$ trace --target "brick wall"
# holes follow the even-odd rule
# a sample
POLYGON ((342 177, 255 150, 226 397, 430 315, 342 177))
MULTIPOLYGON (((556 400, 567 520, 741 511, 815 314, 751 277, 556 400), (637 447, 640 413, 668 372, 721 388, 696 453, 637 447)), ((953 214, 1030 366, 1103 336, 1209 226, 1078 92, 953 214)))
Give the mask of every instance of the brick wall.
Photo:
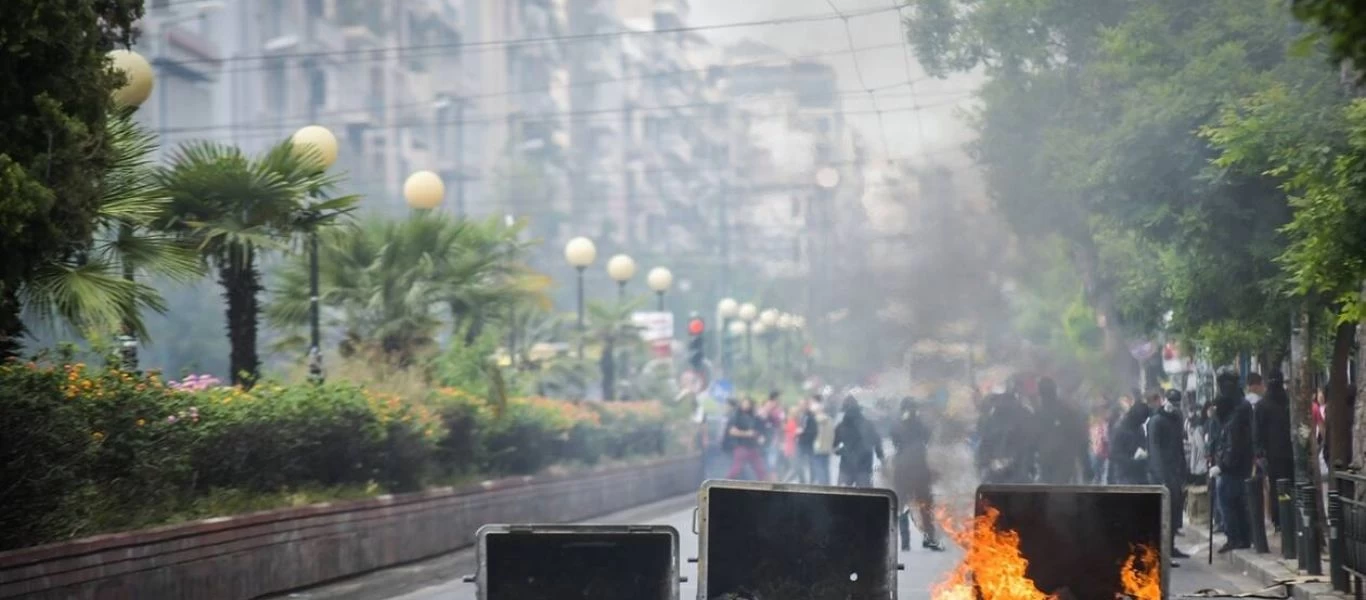
POLYGON ((669 459, 585 475, 511 478, 466 486, 350 502, 284 509, 91 538, 0 553, 0 598, 95 600, 178 599, 246 600, 413 561, 471 546, 476 528, 488 523, 569 522, 595 517, 694 491, 700 482, 700 458, 694 456, 669 459))

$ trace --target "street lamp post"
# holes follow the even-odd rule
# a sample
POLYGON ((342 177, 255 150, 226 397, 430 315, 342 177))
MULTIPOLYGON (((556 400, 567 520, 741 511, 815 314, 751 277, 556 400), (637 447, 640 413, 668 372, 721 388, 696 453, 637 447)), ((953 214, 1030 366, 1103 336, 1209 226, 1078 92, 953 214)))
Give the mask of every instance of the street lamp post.
MULTIPOLYGON (((308 354, 309 377, 316 383, 321 383, 324 378, 321 351, 319 259, 318 234, 316 220, 317 214, 310 208, 307 220, 309 225, 310 339, 308 354)), ((291 138, 293 150, 297 157, 311 162, 318 172, 324 172, 333 165, 337 157, 338 145, 335 136, 324 126, 310 125, 296 131, 291 138)))
POLYGON ((422 211, 429 211, 438 207, 444 200, 445 187, 444 182, 438 175, 430 171, 423 170, 412 173, 405 181, 403 188, 404 197, 407 204, 411 209, 422 211))
POLYGON ((655 267, 647 274, 647 284, 655 293, 657 297, 657 308, 659 312, 665 312, 665 303, 664 298, 665 294, 671 287, 673 280, 673 276, 670 270, 664 267, 655 267))
POLYGON ((739 307, 738 314, 739 318, 746 323, 746 337, 745 342, 746 360, 747 364, 752 364, 752 338, 755 324, 752 322, 757 318, 758 312, 757 307, 751 303, 744 303, 739 307))
MULTIPOLYGON (((733 298, 724 298, 717 303, 717 314, 721 332, 728 331, 731 321, 738 313, 738 304, 733 298)), ((731 371, 732 367, 729 349, 731 344, 730 336, 724 334, 719 336, 717 349, 722 367, 728 375, 731 371)))
MULTIPOLYGON (((829 276, 830 260, 830 228, 829 218, 832 213, 832 206, 835 190, 841 184, 841 174, 836 168, 828 166, 819 169, 815 176, 815 184, 823 201, 820 210, 821 215, 817 224, 821 239, 821 247, 819 251, 813 250, 812 235, 808 239, 809 248, 808 256, 819 257, 821 264, 819 282, 813 273, 809 273, 808 303, 807 314, 816 316, 821 327, 820 339, 828 340, 827 328, 829 307, 827 305, 828 293, 822 293, 818 309, 816 299, 816 286, 820 285, 824 289, 828 289, 831 284, 829 276)), ((811 205, 808 209, 808 219, 815 215, 811 205)))
POLYGON ((596 257, 596 248, 591 239, 584 237, 577 237, 570 240, 566 245, 564 252, 567 262, 577 270, 577 328, 579 333, 578 352, 578 358, 582 359, 584 355, 584 341, 583 337, 585 329, 584 314, 584 287, 583 274, 586 268, 592 264, 596 257))
POLYGON ((630 256, 623 254, 618 254, 609 259, 607 266, 607 270, 610 278, 617 282, 618 286, 618 302, 624 302, 626 294, 626 284, 634 275, 636 271, 636 264, 630 256))
MULTIPOLYGON (((112 50, 108 54, 114 69, 122 73, 126 80, 123 86, 115 90, 112 95, 116 105, 125 108, 138 109, 149 98, 155 84, 155 73, 147 60, 138 53, 127 50, 112 50)), ((123 368, 129 371, 137 370, 138 363, 138 342, 134 327, 130 320, 126 319, 121 325, 120 346, 120 355, 123 368)), ((131 282, 135 280, 135 264, 124 257, 122 266, 124 279, 131 282)), ((119 226, 119 235, 122 240, 133 236, 132 226, 126 223, 119 226)))
POLYGON ((761 337, 765 345, 765 359, 768 369, 771 373, 774 363, 773 344, 780 313, 775 309, 770 308, 762 311, 759 316, 759 324, 761 327, 757 332, 761 337))

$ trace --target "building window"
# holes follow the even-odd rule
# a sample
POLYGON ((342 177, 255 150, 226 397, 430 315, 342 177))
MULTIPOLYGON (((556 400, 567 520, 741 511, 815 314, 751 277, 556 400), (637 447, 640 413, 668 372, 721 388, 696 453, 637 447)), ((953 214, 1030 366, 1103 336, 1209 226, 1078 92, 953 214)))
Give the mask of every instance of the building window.
POLYGON ((285 62, 280 59, 271 59, 267 64, 266 82, 265 91, 267 109, 282 114, 287 112, 288 93, 285 62))
POLYGON ((327 106, 327 77, 325 72, 315 64, 308 65, 309 87, 309 97, 310 107, 315 108, 321 108, 327 106))
POLYGON ((326 18, 325 0, 307 0, 307 12, 310 18, 326 18))

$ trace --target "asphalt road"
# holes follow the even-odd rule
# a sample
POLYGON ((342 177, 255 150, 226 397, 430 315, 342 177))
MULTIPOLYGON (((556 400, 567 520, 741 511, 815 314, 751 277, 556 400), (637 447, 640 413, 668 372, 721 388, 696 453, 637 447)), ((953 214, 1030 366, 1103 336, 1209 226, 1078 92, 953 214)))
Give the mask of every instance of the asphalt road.
MULTIPOLYGON (((934 552, 919 548, 917 542, 911 551, 901 553, 900 558, 905 568, 898 576, 898 598, 905 600, 929 600, 931 587, 953 567, 961 554, 956 547, 944 552, 934 552)), ((1252 591, 1261 587, 1250 579, 1237 574, 1221 571, 1221 561, 1210 567, 1202 560, 1190 559, 1181 562, 1183 566, 1173 570, 1172 584, 1174 595, 1189 594, 1201 589, 1216 588, 1228 591, 1252 591)), ((476 600, 476 589, 474 585, 456 580, 442 582, 400 595, 388 596, 389 600, 476 600)), ((665 524, 673 526, 681 533, 680 548, 682 557, 697 557, 697 536, 691 533, 692 511, 690 507, 660 515, 644 521, 653 524, 665 524)), ((680 568, 689 581, 681 585, 681 600, 690 600, 696 597, 696 565, 685 562, 680 568)), ((599 522, 611 523, 615 520, 610 517, 599 522)), ((326 596, 312 596, 319 599, 326 596)))
MULTIPOLYGON (((296 600, 476 600, 476 585, 462 581, 462 576, 475 573, 475 557, 473 551, 462 551, 429 561, 388 570, 319 588, 294 593, 283 597, 296 600)), ((695 497, 685 496, 588 521, 594 523, 671 525, 680 532, 681 574, 689 580, 681 585, 680 600, 693 600, 697 592, 697 567, 685 560, 698 555, 698 537, 691 532, 695 497)), ((1227 561, 1216 559, 1214 566, 1203 561, 1206 547, 1187 544, 1183 549, 1198 558, 1182 560, 1179 567, 1172 571, 1172 598, 1212 588, 1235 593, 1262 589, 1254 580, 1235 572, 1227 561)), ((906 569, 898 574, 898 597, 903 600, 929 600, 932 587, 950 571, 961 555, 960 549, 951 546, 946 552, 933 552, 919 547, 919 535, 915 533, 911 551, 901 553, 899 559, 906 569)), ((944 477, 936 484, 936 492, 942 501, 961 508, 970 507, 976 481, 944 477)), ((971 473, 965 450, 945 449, 931 457, 943 473, 971 473)))

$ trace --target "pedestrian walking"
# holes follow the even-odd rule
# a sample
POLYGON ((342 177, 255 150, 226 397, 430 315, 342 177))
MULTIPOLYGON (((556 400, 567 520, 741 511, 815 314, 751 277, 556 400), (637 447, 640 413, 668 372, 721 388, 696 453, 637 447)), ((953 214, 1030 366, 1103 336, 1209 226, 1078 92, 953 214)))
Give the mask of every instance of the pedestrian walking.
POLYGON ((820 426, 813 409, 813 401, 809 398, 803 398, 799 404, 796 414, 800 420, 799 422, 796 440, 797 461, 801 483, 812 483, 815 477, 814 456, 814 449, 820 426))
POLYGON ((864 417, 858 401, 851 395, 846 397, 843 403, 844 416, 835 429, 834 443, 835 453, 840 456, 839 480, 840 486, 861 487, 871 487, 874 457, 879 461, 884 459, 880 438, 871 421, 864 417))
POLYGON ((727 438, 732 456, 731 466, 726 479, 739 479, 747 466, 751 469, 755 480, 764 481, 768 480, 768 472, 761 452, 765 444, 764 431, 761 421, 755 413, 754 402, 748 396, 742 400, 727 426, 727 438))
POLYGON ((891 439, 896 452, 892 460, 892 483, 898 497, 904 503, 899 514, 900 537, 902 550, 910 550, 910 530, 912 510, 918 516, 918 526, 923 536, 922 548, 943 552, 943 546, 939 543, 933 519, 933 484, 936 477, 928 462, 928 448, 932 435, 932 430, 922 417, 916 402, 911 398, 903 398, 900 407, 900 418, 891 431, 891 439))
POLYGON ((1096 484, 1103 484, 1106 480, 1106 474, 1108 469, 1109 441, 1108 410, 1103 406, 1097 406, 1092 412, 1088 429, 1088 437, 1090 457, 1092 466, 1092 479, 1087 483, 1096 484))

